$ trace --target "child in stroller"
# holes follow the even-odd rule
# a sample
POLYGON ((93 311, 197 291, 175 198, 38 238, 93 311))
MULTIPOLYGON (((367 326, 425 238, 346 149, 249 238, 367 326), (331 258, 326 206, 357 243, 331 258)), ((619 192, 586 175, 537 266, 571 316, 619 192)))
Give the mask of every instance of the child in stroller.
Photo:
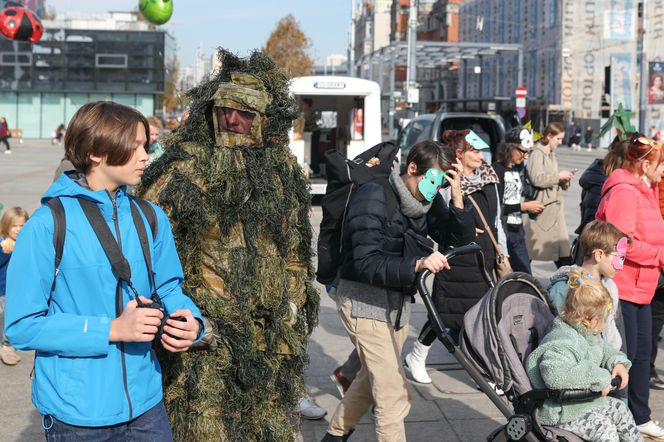
MULTIPOLYGON (((491 401, 508 420, 507 424, 495 430, 487 437, 487 441, 555 441, 580 442, 584 439, 575 434, 557 427, 542 424, 538 415, 545 400, 552 400, 563 404, 590 401, 600 396, 600 390, 576 389, 568 390, 534 389, 527 375, 525 365, 527 358, 553 326, 554 316, 546 291, 536 279, 526 273, 513 273, 504 277, 494 286, 490 284, 491 288, 481 300, 466 313, 459 347, 449 336, 435 307, 425 280, 431 275, 425 271, 419 275, 418 289, 438 338, 478 385, 491 401), (487 381, 492 381, 506 393, 505 399, 498 395, 487 381)), ((445 254, 449 260, 454 256, 472 253, 477 254, 479 267, 484 266, 480 246, 471 245, 447 250, 445 254)), ((623 382, 614 377, 610 385, 617 386, 623 382)))
POLYGON ((632 416, 624 402, 607 396, 612 390, 611 378, 621 377, 620 389, 626 388, 628 381, 628 369, 631 365, 625 354, 606 344, 600 335, 612 309, 613 302, 608 292, 599 280, 586 276, 583 269, 576 267, 571 270, 569 282, 570 289, 559 317, 555 319, 552 329, 527 359, 526 367, 529 378, 534 388, 567 389, 587 389, 601 392, 601 396, 588 401, 567 404, 546 400, 538 417, 541 424, 555 426, 571 432, 589 441, 638 441, 642 440, 632 416))

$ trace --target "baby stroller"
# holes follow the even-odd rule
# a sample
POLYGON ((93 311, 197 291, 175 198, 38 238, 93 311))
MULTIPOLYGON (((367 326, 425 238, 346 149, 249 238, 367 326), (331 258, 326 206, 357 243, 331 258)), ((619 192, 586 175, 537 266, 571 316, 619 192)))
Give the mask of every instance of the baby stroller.
MULTIPOLYGON (((480 246, 472 244, 448 250, 445 254, 448 260, 460 255, 475 254, 482 274, 490 289, 484 297, 466 313, 458 347, 448 334, 434 305, 433 300, 426 286, 426 279, 432 275, 427 269, 420 273, 417 285, 437 337, 506 418, 507 424, 495 430, 487 437, 487 441, 554 441, 583 442, 581 438, 564 430, 540 425, 537 418, 538 412, 546 398, 564 402, 579 402, 597 397, 600 393, 587 390, 565 390, 533 389, 527 376, 524 366, 526 359, 552 327, 554 317, 545 291, 536 279, 526 273, 513 273, 504 277, 495 286, 484 270, 484 259, 480 246), (489 379, 505 392, 506 402, 488 383, 489 379)), ((611 385, 618 386, 621 379, 614 379, 611 385)))

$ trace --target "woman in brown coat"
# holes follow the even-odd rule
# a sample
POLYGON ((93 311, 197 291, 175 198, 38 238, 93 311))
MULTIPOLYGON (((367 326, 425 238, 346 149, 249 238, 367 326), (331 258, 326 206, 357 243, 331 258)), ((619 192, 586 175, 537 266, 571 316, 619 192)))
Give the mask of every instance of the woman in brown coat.
POLYGON ((534 219, 530 219, 526 226, 526 242, 531 260, 554 261, 557 267, 571 264, 569 236, 566 225, 562 191, 569 188, 573 173, 568 171, 559 171, 555 151, 561 145, 564 135, 564 130, 561 124, 553 122, 549 124, 544 131, 542 141, 536 144, 531 153, 527 166, 527 172, 531 182, 538 190, 536 201, 544 206, 544 211, 534 219))

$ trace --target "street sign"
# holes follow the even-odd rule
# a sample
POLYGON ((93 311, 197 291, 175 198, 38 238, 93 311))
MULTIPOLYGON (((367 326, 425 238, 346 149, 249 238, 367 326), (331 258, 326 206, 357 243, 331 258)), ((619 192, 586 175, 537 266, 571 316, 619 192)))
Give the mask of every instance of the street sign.
POLYGON ((527 90, 524 86, 520 86, 515 90, 516 102, 516 110, 518 115, 520 119, 524 118, 526 114, 526 104, 527 90))
POLYGON ((409 88, 407 91, 407 102, 410 103, 414 104, 419 103, 419 89, 417 88, 409 88))

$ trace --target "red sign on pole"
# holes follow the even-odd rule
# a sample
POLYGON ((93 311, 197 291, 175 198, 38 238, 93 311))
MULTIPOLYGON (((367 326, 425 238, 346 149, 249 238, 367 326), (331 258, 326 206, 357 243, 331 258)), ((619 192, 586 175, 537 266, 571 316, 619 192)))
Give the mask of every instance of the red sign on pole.
POLYGON ((527 90, 525 87, 521 86, 516 89, 515 92, 516 97, 523 98, 525 98, 527 95, 527 90))

